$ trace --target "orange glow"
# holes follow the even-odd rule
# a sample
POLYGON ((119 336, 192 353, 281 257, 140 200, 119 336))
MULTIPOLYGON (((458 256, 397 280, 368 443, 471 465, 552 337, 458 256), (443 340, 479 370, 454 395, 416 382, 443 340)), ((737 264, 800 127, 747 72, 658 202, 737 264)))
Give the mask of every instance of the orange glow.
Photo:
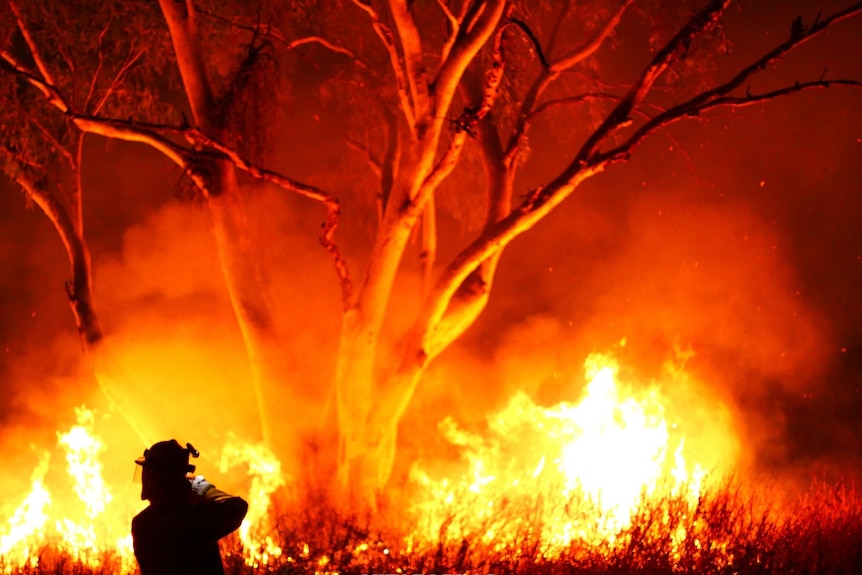
POLYGON ((50 504, 51 498, 44 484, 45 476, 48 470, 50 459, 50 455, 46 452, 41 455, 39 463, 31 475, 32 489, 16 509, 0 534, 0 557, 4 558, 4 573, 11 573, 13 566, 28 567, 36 567, 38 563, 38 554, 30 552, 39 546, 39 538, 48 519, 46 509, 50 504))
POLYGON ((271 533, 272 526, 269 505, 273 494, 286 483, 281 470, 280 460, 263 444, 251 445, 241 442, 231 435, 222 453, 220 467, 223 472, 239 464, 248 465, 248 473, 251 478, 251 485, 247 499, 249 503, 249 512, 239 528, 239 537, 243 545, 246 564, 255 567, 267 565, 279 560, 283 552, 281 547, 276 544, 271 533))
POLYGON ((30 491, 6 523, 0 543, 0 555, 4 558, 5 572, 10 574, 15 567, 37 566, 41 550, 52 545, 78 562, 94 569, 100 568, 107 558, 118 558, 124 570, 130 570, 134 561, 128 523, 123 521, 116 505, 111 506, 113 495, 103 477, 100 455, 105 447, 101 439, 93 433, 94 413, 83 406, 75 410, 77 423, 66 432, 57 434, 58 445, 65 453, 66 464, 64 481, 56 487, 60 493, 53 498, 46 481, 50 470, 50 454, 45 451, 32 474, 30 491), (64 491, 70 487, 73 495, 66 495, 64 491))
MULTIPOLYGON (((132 481, 131 468, 128 483, 110 487, 104 477, 101 458, 107 447, 95 431, 95 413, 84 407, 75 409, 77 423, 67 431, 57 434, 57 445, 65 454, 65 473, 51 469, 51 453, 44 451, 32 473, 30 491, 9 515, 0 516, 0 573, 13 573, 20 569, 37 568, 45 549, 62 552, 76 562, 95 570, 105 567, 108 561, 124 573, 135 572, 136 566, 130 531, 131 518, 145 505, 137 496, 140 486, 132 481)), ((249 512, 239 531, 246 564, 254 566, 270 563, 281 556, 281 548, 275 543, 270 523, 270 498, 285 482, 278 459, 264 446, 247 444, 230 435, 222 452, 221 467, 226 468, 246 465, 251 479, 250 493, 241 495, 249 501, 249 512)))
MULTIPOLYGON (((678 361, 667 363, 658 381, 642 382, 610 355, 592 354, 585 360, 585 385, 572 385, 572 396, 580 399, 549 406, 538 405, 525 392, 517 392, 503 409, 488 417, 486 430, 468 430, 447 417, 439 429, 466 461, 466 469, 433 470, 427 463, 415 463, 410 474, 417 489, 409 495, 408 530, 399 534, 407 551, 467 540, 502 550, 523 548, 524 536, 534 539, 539 555, 552 558, 576 544, 607 550, 626 543, 625 530, 645 503, 670 496, 694 506, 721 462, 731 469, 736 462, 738 447, 729 418, 720 416, 722 404, 689 376, 682 365, 692 354, 678 353, 678 361)), ((32 474, 30 491, 0 525, 0 574, 37 566, 44 549, 54 549, 95 570, 106 566, 109 559, 125 573, 134 572, 135 562, 129 530, 130 519, 145 503, 138 500, 134 483, 110 485, 105 479, 102 461, 107 446, 95 431, 96 413, 81 406, 75 410, 77 423, 57 435, 57 444, 66 457, 63 473, 52 469, 50 452, 44 452, 32 474)), ((247 479, 248 514, 237 533, 240 555, 250 568, 312 561, 318 573, 333 573, 330 552, 299 540, 286 549, 273 504, 276 494, 293 484, 276 455, 262 443, 247 443, 228 431, 218 459, 219 472, 237 476, 244 467, 247 479)), ((698 531, 705 526, 696 521, 672 529, 669 535, 673 549, 700 545, 698 531)), ((351 546, 356 558, 371 552, 388 556, 389 548, 367 539, 351 546)), ((732 561, 712 540, 712 553, 732 561)))
MULTIPOLYGON (((712 429, 712 449, 688 449, 684 421, 669 418, 668 412, 673 403, 658 384, 640 387, 621 381, 619 364, 610 356, 593 354, 585 362, 587 382, 582 399, 577 403, 563 402, 547 408, 535 404, 525 393, 518 392, 503 410, 489 418, 487 435, 465 431, 449 418, 439 425, 447 440, 460 448, 470 467, 460 478, 437 478, 415 465, 411 476, 423 489, 415 509, 423 521, 411 542, 417 546, 443 538, 451 541, 480 539, 499 549, 517 546, 519 538, 538 528, 544 556, 554 556, 575 540, 589 544, 612 544, 620 530, 627 528, 638 506, 651 498, 682 494, 692 505, 696 503, 708 473, 714 471, 719 459, 732 467, 735 455, 732 442, 725 440, 727 429, 712 429)), ((669 363, 666 376, 692 384, 682 370, 669 363)), ((685 533, 676 533, 677 545, 685 538, 685 533)))

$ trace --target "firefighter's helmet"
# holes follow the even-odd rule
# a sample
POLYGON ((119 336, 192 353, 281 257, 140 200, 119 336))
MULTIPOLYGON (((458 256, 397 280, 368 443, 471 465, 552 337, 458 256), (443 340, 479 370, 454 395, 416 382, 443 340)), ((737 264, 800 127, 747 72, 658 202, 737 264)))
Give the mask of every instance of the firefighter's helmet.
POLYGON ((156 443, 144 451, 143 456, 136 459, 136 463, 144 468, 166 474, 174 474, 183 475, 195 471, 195 465, 189 463, 189 456, 198 457, 199 453, 189 443, 184 449, 176 440, 172 439, 156 443))

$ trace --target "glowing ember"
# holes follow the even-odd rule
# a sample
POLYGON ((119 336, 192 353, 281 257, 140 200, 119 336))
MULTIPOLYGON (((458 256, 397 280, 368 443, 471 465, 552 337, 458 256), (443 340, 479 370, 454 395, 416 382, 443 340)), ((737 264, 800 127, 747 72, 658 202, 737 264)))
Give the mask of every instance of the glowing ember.
POLYGON ((505 409, 488 420, 488 434, 474 434, 461 429, 449 418, 439 426, 449 442, 460 447, 469 464, 469 471, 457 480, 435 479, 415 465, 411 475, 424 491, 414 509, 423 522, 411 545, 421 545, 423 541, 480 539, 499 549, 522 544, 526 533, 537 540, 544 555, 555 555, 575 540, 590 544, 613 544, 618 533, 627 527, 639 505, 650 498, 682 494, 691 502, 696 502, 711 458, 696 460, 686 450, 682 422, 668 421, 667 408, 671 401, 655 386, 642 390, 620 384, 618 363, 611 357, 595 354, 585 360, 587 383, 582 400, 577 405, 564 402, 549 408, 538 406, 524 393, 516 394, 505 409))

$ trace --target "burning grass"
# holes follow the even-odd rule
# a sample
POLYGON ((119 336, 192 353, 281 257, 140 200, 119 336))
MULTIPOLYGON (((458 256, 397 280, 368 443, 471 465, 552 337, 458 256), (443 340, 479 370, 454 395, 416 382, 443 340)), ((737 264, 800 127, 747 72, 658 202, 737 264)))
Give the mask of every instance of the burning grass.
MULTIPOLYGON (((507 406, 489 416, 485 425, 468 429, 448 418, 438 427, 448 455, 417 460, 401 485, 390 488, 374 514, 349 513, 316 488, 299 485, 285 475, 277 458, 265 445, 244 443, 229 433, 221 450, 220 470, 247 469, 248 485, 249 514, 237 532, 223 542, 227 573, 354 574, 368 573, 627 574, 856 574, 862 564, 862 500, 855 489, 856 481, 816 482, 799 492, 745 473, 735 477, 717 468, 715 461, 728 461, 726 468, 737 468, 734 429, 719 417, 701 418, 695 401, 709 399, 711 415, 721 407, 676 363, 670 363, 658 381, 641 381, 607 355, 591 355, 584 364, 586 378, 578 401, 541 407, 524 393, 515 394, 507 406)), ((99 454, 107 450, 95 430, 96 417, 90 410, 79 408, 76 426, 56 436, 65 460, 65 473, 51 483, 47 450, 33 471, 30 494, 16 498, 0 523, 0 574, 131 574, 136 571, 128 529, 137 495, 104 481, 99 454)))
MULTIPOLYGON (((444 534, 437 540, 417 540, 412 527, 418 519, 391 507, 371 516, 348 515, 332 506, 323 495, 307 495, 302 502, 273 513, 271 538, 284 552, 266 564, 248 565, 248 551, 235 535, 223 542, 228 574, 483 573, 532 574, 678 574, 731 573, 742 574, 855 574, 862 563, 862 500, 851 482, 815 483, 803 494, 791 497, 774 489, 750 489, 733 479, 711 489, 704 489, 695 503, 683 496, 668 496, 640 501, 629 525, 602 541, 576 540, 561 550, 541 537, 541 525, 524 520, 524 511, 532 509, 534 519, 542 501, 507 502, 487 524, 490 529, 516 526, 506 543, 476 533, 457 541, 444 534)), ((62 551, 56 541, 33 553, 39 565, 11 568, 0 563, 0 573, 89 575, 131 572, 114 553, 104 552, 95 567, 62 551)), ((572 498, 568 508, 575 515, 584 503, 572 498)), ((452 517, 448 528, 465 518, 452 517)))

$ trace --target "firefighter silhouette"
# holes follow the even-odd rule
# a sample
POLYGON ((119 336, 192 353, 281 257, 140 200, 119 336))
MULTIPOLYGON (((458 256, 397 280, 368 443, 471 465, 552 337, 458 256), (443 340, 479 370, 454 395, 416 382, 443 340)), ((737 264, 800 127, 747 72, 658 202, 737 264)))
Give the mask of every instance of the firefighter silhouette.
POLYGON ((224 571, 218 541, 239 527, 248 510, 248 503, 243 499, 218 490, 201 475, 194 476, 195 465, 189 464, 189 455, 196 457, 200 454, 189 444, 184 448, 174 439, 153 444, 136 462, 141 468, 141 500, 149 500, 149 506, 133 518, 131 528, 135 555, 142 575, 223 575, 224 571))

